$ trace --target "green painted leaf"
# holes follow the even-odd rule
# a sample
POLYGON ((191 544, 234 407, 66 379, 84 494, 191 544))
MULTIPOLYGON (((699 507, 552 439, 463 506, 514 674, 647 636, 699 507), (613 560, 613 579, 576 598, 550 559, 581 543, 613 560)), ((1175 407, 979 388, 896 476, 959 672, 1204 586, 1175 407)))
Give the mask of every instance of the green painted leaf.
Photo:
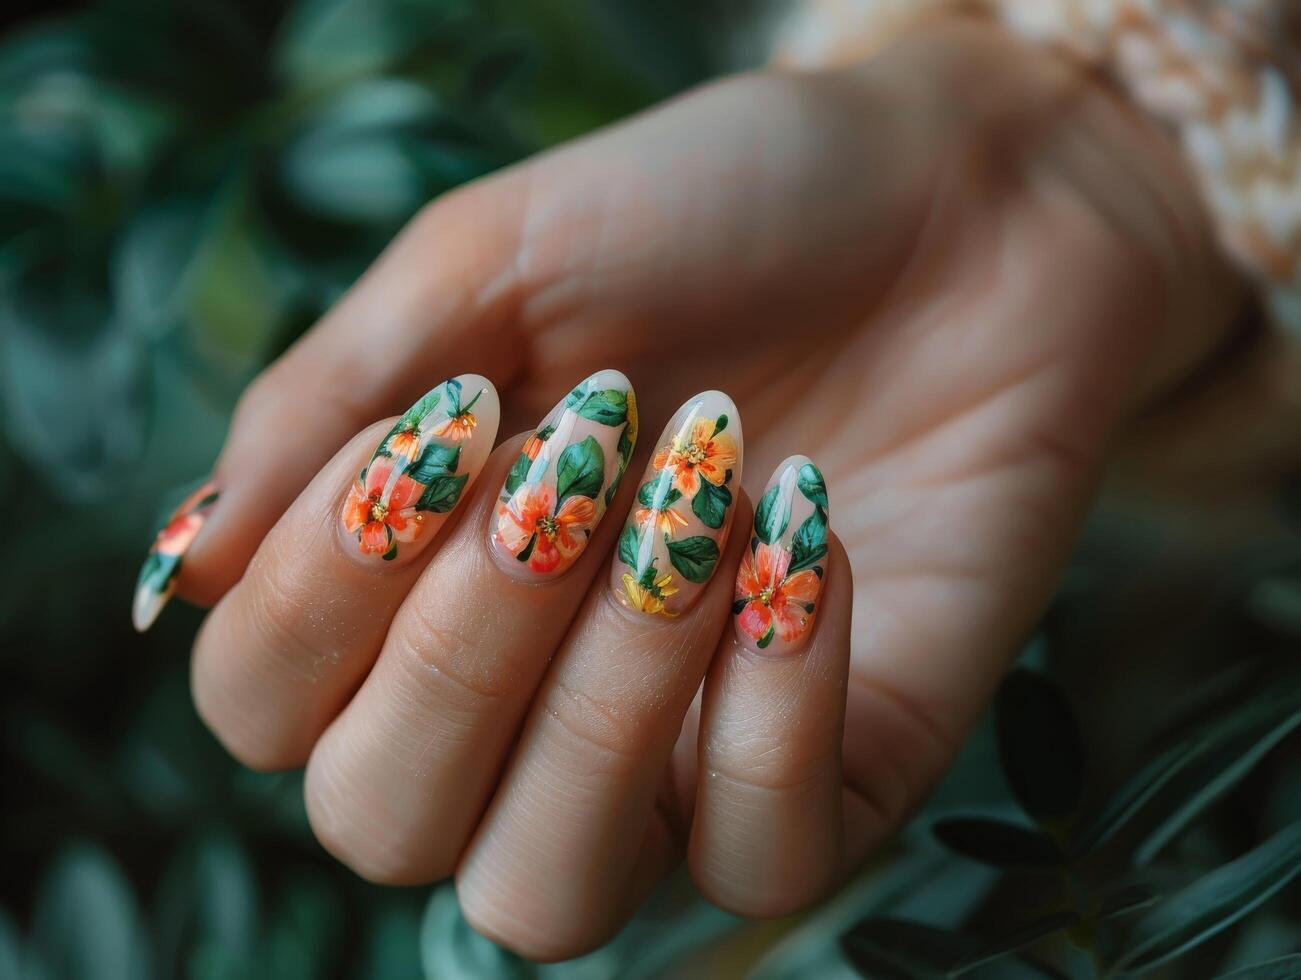
POLYGON ((618 543, 618 553, 620 560, 633 569, 637 568, 638 547, 639 543, 637 529, 631 525, 624 528, 618 543))
POLYGON ((741 613, 750 600, 747 598, 740 598, 735 600, 732 605, 732 614, 735 616, 741 613))
POLYGON ((537 534, 535 533, 530 538, 523 550, 515 557, 521 562, 526 562, 530 557, 536 545, 537 539, 537 534))
POLYGON ((995 722, 1000 759, 1004 773, 1015 797, 1028 814, 1038 822, 1057 821, 1073 816, 1083 794, 1085 761, 1083 742, 1071 706, 1057 687, 1043 676, 1023 669, 1016 669, 1005 678, 995 699, 995 722))
POLYGON ((681 492, 671 485, 671 480, 665 476, 661 476, 648 481, 639 488, 638 495, 638 501, 643 507, 664 509, 676 503, 682 496, 681 492), (662 484, 667 488, 662 499, 657 506, 655 499, 657 492, 662 484))
POLYGON ((406 476, 420 484, 428 484, 437 477, 454 472, 458 465, 460 449, 459 445, 447 446, 431 443, 422 450, 421 454, 405 471, 406 476))
POLYGON ((798 487, 805 498, 819 506, 825 508, 829 506, 824 478, 819 469, 811 463, 807 463, 800 467, 797 481, 798 487))
POLYGON ((589 435, 581 442, 568 446, 560 456, 557 466, 557 498, 560 503, 569 496, 578 495, 594 499, 600 493, 604 479, 604 453, 594 437, 589 435))
POLYGON ((716 485, 706 480, 701 480, 699 489, 692 499, 692 511, 705 526, 715 529, 721 528, 725 520, 727 509, 731 506, 733 499, 731 491, 724 485, 716 485))
POLYGON ((138 577, 137 587, 147 587, 152 591, 160 594, 166 591, 179 571, 182 555, 166 555, 152 550, 146 557, 138 577))
POLYGON ((468 480, 468 474, 444 474, 433 478, 419 499, 416 505, 417 510, 444 513, 450 512, 457 504, 468 480))
POLYGON ((778 541, 788 526, 790 515, 789 502, 782 498, 780 493, 781 484, 774 484, 762 497, 756 510, 754 521, 755 534, 763 543, 771 545, 778 541))
POLYGON ((758 640, 757 645, 760 649, 766 649, 771 643, 775 634, 775 625, 770 625, 763 637, 758 640))
POLYGON ((675 569, 688 581, 700 584, 708 581, 719 558, 718 544, 711 538, 704 536, 693 536, 681 540, 668 542, 667 547, 670 560, 675 569))
POLYGON ((949 849, 970 859, 984 864, 1006 868, 1048 868, 1061 866, 1063 859, 1061 851, 1053 841, 1035 829, 982 817, 954 817, 938 821, 932 828, 933 835, 949 849))
POLYGON ((729 422, 729 417, 725 414, 720 414, 715 421, 715 435, 725 430, 729 422))
POLYGON ((828 548, 826 542, 827 524, 824 510, 818 507, 799 527, 792 541, 792 558, 788 570, 789 574, 813 566, 827 554, 828 548))
POLYGON ((617 447, 618 460, 614 476, 605 494, 605 501, 608 506, 612 501, 621 485, 633 448, 632 442, 628 436, 628 428, 626 424, 621 432, 617 447))
POLYGON ((448 416, 454 416, 460 413, 461 409, 461 401, 462 385, 459 380, 453 378, 444 383, 447 391, 449 400, 448 411, 448 416))
POLYGON ((441 397, 441 388, 436 388, 426 394, 407 410, 399 420, 393 431, 409 425, 417 425, 437 407, 441 397))
POLYGON ((1296 821, 1245 855, 1205 875, 1160 904, 1136 923, 1116 964, 1117 971, 1138 972, 1150 970, 1176 959, 1210 939, 1238 921, 1275 894, 1301 873, 1301 821, 1296 821))
POLYGON ((526 478, 532 461, 529 458, 527 454, 521 453, 511 468, 505 481, 504 492, 506 497, 513 495, 520 485, 526 478))
POLYGON ((1301 980, 1301 954, 1293 954, 1248 966, 1219 976, 1216 980, 1301 980))
POLYGON ((625 391, 617 389, 608 389, 588 391, 581 387, 572 390, 566 401, 567 407, 581 417, 609 426, 622 425, 627 419, 627 396, 625 391))

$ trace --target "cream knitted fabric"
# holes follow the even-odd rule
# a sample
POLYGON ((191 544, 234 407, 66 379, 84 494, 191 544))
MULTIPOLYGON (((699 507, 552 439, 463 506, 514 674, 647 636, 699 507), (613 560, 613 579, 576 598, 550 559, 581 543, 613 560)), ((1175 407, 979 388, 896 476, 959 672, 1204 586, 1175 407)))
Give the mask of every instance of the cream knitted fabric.
POLYGON ((808 68, 841 60, 848 49, 863 54, 884 41, 906 21, 954 5, 991 12, 1028 40, 1062 47, 1108 71, 1134 102, 1164 124, 1180 144, 1205 193, 1225 247, 1263 290, 1272 321, 1301 341, 1301 115, 1297 102, 1299 0, 813 0, 797 5, 779 38, 777 61, 808 68))

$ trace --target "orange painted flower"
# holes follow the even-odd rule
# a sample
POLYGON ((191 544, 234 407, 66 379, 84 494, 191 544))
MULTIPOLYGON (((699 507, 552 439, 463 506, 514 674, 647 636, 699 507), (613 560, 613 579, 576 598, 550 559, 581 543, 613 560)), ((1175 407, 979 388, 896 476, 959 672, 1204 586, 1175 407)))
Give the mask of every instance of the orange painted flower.
POLYGON ((674 474, 673 484, 685 497, 692 498, 699 489, 701 478, 715 485, 724 484, 728 470, 735 466, 737 458, 737 447, 730 434, 716 433, 716 421, 712 419, 696 419, 689 438, 685 440, 676 435, 670 444, 659 449, 654 458, 654 465, 657 470, 668 469, 674 474))
POLYGON ((459 442, 469 439, 478 423, 474 414, 468 408, 447 418, 432 428, 432 435, 442 438, 448 438, 454 441, 459 442))
POLYGON ((586 535, 595 520, 596 509, 593 500, 580 496, 569 496, 556 511, 555 489, 546 484, 526 485, 519 487, 509 501, 499 505, 497 514, 496 537, 499 543, 519 559, 526 560, 532 570, 545 573, 552 571, 575 558, 585 545, 586 535))
POLYGON ((404 457, 410 461, 414 461, 420 454, 422 447, 422 441, 417 426, 413 423, 404 426, 390 435, 387 441, 388 450, 395 456, 404 457))
POLYGON ((659 533, 672 537, 678 527, 685 527, 689 524, 685 517, 672 508, 666 507, 656 511, 648 507, 642 507, 635 512, 634 519, 637 525, 641 527, 654 518, 656 522, 656 527, 659 533))
POLYGON ((342 520, 347 531, 358 535, 359 547, 362 553, 385 555, 395 552, 397 542, 410 542, 419 537, 424 527, 424 515, 418 512, 415 506, 425 488, 405 475, 398 475, 385 495, 393 469, 393 460, 378 456, 353 486, 343 509, 342 520))
POLYGON ((735 593, 736 605, 743 605, 737 619, 741 629, 767 647, 774 633, 786 641, 794 640, 802 634, 812 620, 814 606, 821 584, 814 570, 806 569, 787 577, 786 573, 791 559, 790 553, 779 547, 760 543, 753 554, 746 554, 739 569, 735 593))

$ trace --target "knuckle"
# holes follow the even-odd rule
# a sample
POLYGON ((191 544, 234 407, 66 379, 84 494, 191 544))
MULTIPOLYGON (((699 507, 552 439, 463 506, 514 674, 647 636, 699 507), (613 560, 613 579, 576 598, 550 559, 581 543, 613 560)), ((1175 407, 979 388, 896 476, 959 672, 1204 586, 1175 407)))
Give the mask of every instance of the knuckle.
POLYGON ((602 772, 608 774, 625 774, 638 771, 642 767, 648 727, 638 713, 620 710, 619 706, 583 692, 560 678, 550 689, 544 707, 546 714, 566 736, 575 742, 577 750, 585 757, 594 757, 602 761, 602 772))
POLYGON ((452 628, 438 617, 436 604, 417 601, 405 604, 401 619, 389 635, 397 649, 399 662, 422 683, 439 687, 438 696, 447 707, 466 708, 481 706, 483 701, 500 701, 516 690, 515 676, 496 657, 486 656, 479 643, 466 632, 452 628))
POLYGON ((508 902, 508 894, 499 894, 493 887, 486 890, 466 886, 463 876, 458 875, 456 882, 457 897, 464 917, 472 929, 480 935, 531 961, 542 963, 569 959, 589 951, 599 943, 575 931, 582 928, 572 916, 567 917, 533 906, 531 910, 534 914, 526 916, 520 914, 520 903, 508 902))
POLYGON ((455 856, 420 853, 418 834, 386 818, 385 810, 366 786, 358 786, 334 765, 323 763, 313 756, 306 774, 304 791, 307 815, 313 834, 324 849, 362 878, 376 884, 395 886, 426 884, 449 876, 454 868, 455 856))

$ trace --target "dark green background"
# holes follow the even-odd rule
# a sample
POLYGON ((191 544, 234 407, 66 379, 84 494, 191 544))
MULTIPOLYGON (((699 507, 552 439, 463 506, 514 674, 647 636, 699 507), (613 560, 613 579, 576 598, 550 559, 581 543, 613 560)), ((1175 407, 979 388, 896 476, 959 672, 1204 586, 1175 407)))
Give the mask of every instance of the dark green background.
MULTIPOLYGON (((210 465, 241 387, 334 301, 421 203, 452 186, 641 108, 716 72, 743 32, 743 4, 662 2, 406 0, 112 0, 12 26, 0 48, 0 507, 5 516, 0 627, 4 856, 0 884, 0 977, 514 976, 535 972, 466 930, 449 890, 370 888, 326 857, 305 827, 299 775, 257 776, 233 764, 199 724, 187 695, 187 652, 199 613, 174 607, 145 638, 132 634, 128 615, 135 571, 160 517, 210 465)), ((1301 615, 1295 494, 1259 501, 1271 517, 1244 547, 1186 558, 1181 518, 1153 508, 1105 507, 1026 663, 1052 676, 1080 718, 1081 735, 1049 731, 1064 712, 1007 711, 1001 761, 992 724, 983 726, 930 810, 835 903, 797 923, 741 927, 674 881, 614 945, 588 959, 541 972, 572 977, 739 974, 762 959, 758 977, 847 976, 850 960, 893 976, 928 976, 949 967, 906 951, 907 929, 861 926, 840 951, 839 936, 867 916, 891 915, 947 929, 921 942, 933 960, 960 929, 989 939, 1027 922, 1026 904, 1069 907, 1123 880, 1168 896, 1301 818, 1293 717, 1301 615), (929 831, 936 814, 976 807, 1030 828, 1007 786, 1023 779, 1083 802, 1043 824, 1047 836, 1080 833, 1127 774, 1180 738, 1210 747, 1083 871, 1002 871, 942 849, 929 831), (1146 870, 1133 867, 1144 837, 1192 805, 1192 817, 1146 870), (1017 753, 1008 746, 1050 744, 1053 737, 1082 740, 1083 773, 1063 763, 1072 753, 1017 753)), ((1163 970, 1197 978, 1299 947, 1295 888, 1163 970)), ((1120 957, 1142 928, 1131 915, 1097 929, 1049 930, 1030 957, 1075 977, 1120 957)), ((1016 842, 948 825, 949 846, 995 864, 1016 864, 1016 842)), ((1005 959, 984 976, 1021 976, 1005 959)))

